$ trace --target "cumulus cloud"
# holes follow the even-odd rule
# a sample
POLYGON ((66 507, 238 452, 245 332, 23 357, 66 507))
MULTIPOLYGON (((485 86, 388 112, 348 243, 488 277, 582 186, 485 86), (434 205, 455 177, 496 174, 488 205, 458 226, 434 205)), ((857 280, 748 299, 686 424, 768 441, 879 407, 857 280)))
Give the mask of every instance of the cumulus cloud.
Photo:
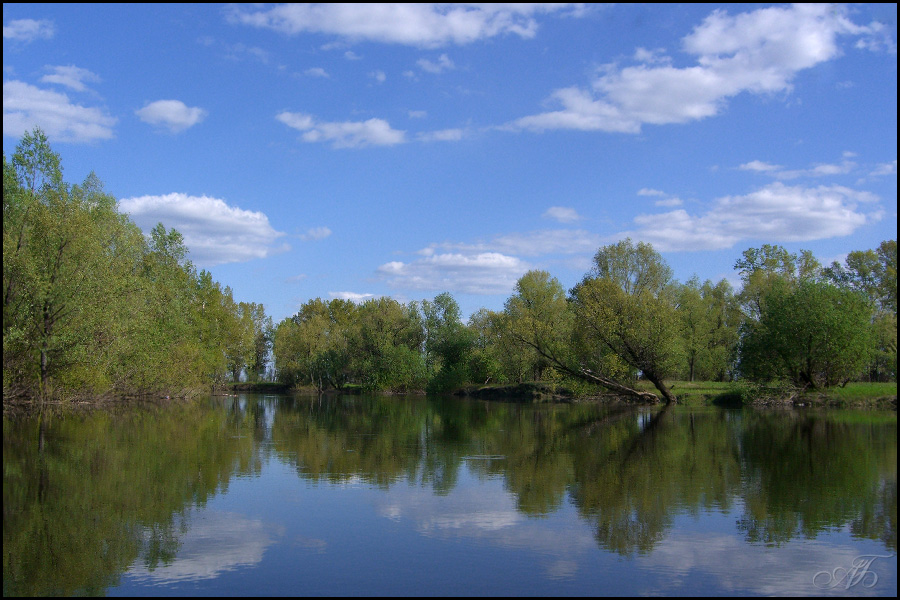
POLYGON ((39 39, 49 39, 53 37, 55 33, 55 26, 52 21, 44 20, 21 19, 13 20, 3 26, 3 38, 16 41, 29 42, 39 39))
POLYGON ((52 72, 40 78, 42 82, 62 85, 76 91, 82 92, 86 90, 85 81, 96 82, 100 82, 100 77, 88 70, 71 65, 65 66, 45 67, 52 71, 52 72))
POLYGON ((563 260, 572 263, 572 256, 579 257, 574 262, 578 269, 588 269, 590 258, 605 241, 600 235, 582 230, 556 229, 498 235, 486 242, 468 243, 443 242, 431 245, 418 251, 418 258, 409 262, 395 261, 382 264, 376 274, 396 289, 419 290, 433 292, 448 291, 452 293, 497 295, 511 293, 518 279, 534 265, 521 257, 536 257, 542 260, 563 260), (581 257, 585 257, 582 265, 581 257))
POLYGON ((435 131, 418 133, 417 138, 418 140, 427 142, 438 141, 461 141, 467 134, 466 130, 457 128, 452 128, 449 129, 435 131))
MULTIPOLYGON (((778 179, 787 180, 801 178, 805 177, 808 178, 839 175, 849 173, 855 169, 857 165, 854 161, 844 160, 840 164, 826 163, 820 163, 806 169, 786 169, 780 165, 776 165, 757 160, 753 160, 738 167, 741 170, 752 171, 769 175, 778 179)), ((853 153, 845 153, 845 155, 853 153)))
POLYGON ((133 197, 121 200, 119 204, 121 211, 130 215, 131 219, 146 232, 161 222, 167 227, 177 229, 183 236, 191 258, 198 266, 205 267, 234 262, 242 262, 265 257, 290 248, 286 245, 274 246, 275 241, 286 234, 273 229, 264 213, 245 210, 230 206, 223 200, 206 196, 193 196, 181 193, 172 193, 166 195, 133 197))
POLYGON ((329 297, 336 299, 348 300, 355 303, 362 303, 369 299, 374 297, 374 295, 370 293, 360 293, 345 291, 341 292, 329 292, 329 297))
POLYGON ((304 74, 312 77, 329 78, 328 73, 323 68, 319 67, 314 67, 305 70, 304 74))
POLYGON ((149 124, 168 129, 172 133, 177 133, 187 129, 201 122, 209 114, 204 109, 197 107, 189 107, 179 100, 157 100, 134 112, 141 120, 149 124))
POLYGON ((780 171, 783 167, 779 165, 775 165, 758 160, 754 160, 737 167, 741 170, 745 170, 759 172, 767 172, 780 171))
POLYGON ((664 207, 671 207, 683 205, 682 199, 672 196, 670 196, 666 193, 659 190, 647 188, 642 188, 637 193, 638 196, 654 197, 660 198, 653 203, 657 206, 664 207))
POLYGON ((659 251, 709 250, 731 248, 737 243, 760 239, 772 242, 791 242, 824 239, 849 235, 861 226, 880 220, 884 213, 876 206, 865 212, 861 205, 875 205, 878 198, 872 194, 840 186, 787 186, 779 181, 748 194, 723 197, 715 200, 709 211, 699 216, 694 216, 682 209, 654 215, 641 215, 633 219, 638 229, 621 234, 652 243, 659 251))
POLYGON ((382 119, 374 118, 360 122, 318 122, 312 116, 302 113, 293 113, 285 111, 276 115, 276 119, 288 126, 303 132, 301 139, 306 142, 330 142, 333 148, 352 148, 370 146, 389 146, 406 142, 405 131, 392 129, 389 123, 382 119))
POLYGON ((553 230, 541 230, 522 233, 514 233, 497 236, 490 242, 489 247, 496 250, 523 256, 542 256, 556 254, 566 255, 587 253, 592 255, 602 243, 602 238, 598 235, 585 230, 557 229, 553 230))
POLYGON ((549 219, 555 220, 561 223, 572 223, 583 219, 583 217, 577 213, 575 209, 568 207, 552 206, 542 216, 549 219))
POLYGON ((407 4, 370 4, 285 4, 266 9, 233 7, 228 16, 232 22, 273 30, 291 35, 303 33, 320 33, 339 36, 353 41, 362 40, 433 48, 453 44, 462 45, 500 35, 513 34, 527 39, 534 37, 538 27, 535 15, 565 10, 570 14, 578 14, 580 9, 565 5, 519 4, 513 5, 464 5, 411 3, 407 4))
POLYGON ((456 64, 449 58, 447 54, 441 54, 436 63, 427 59, 419 59, 416 64, 424 71, 435 74, 439 74, 444 71, 454 69, 456 64))
POLYGON ((378 269, 378 274, 387 280, 388 284, 395 288, 437 292, 450 290, 456 293, 477 294, 499 294, 508 293, 513 289, 518 278, 530 268, 528 264, 516 257, 496 252, 466 253, 456 252, 441 253, 428 252, 421 258, 409 263, 394 261, 381 265, 378 269))
POLYGON ((877 165, 875 169, 869 174, 872 176, 876 176, 897 175, 897 161, 896 159, 893 161, 888 163, 884 163, 877 165))
POLYGON ((695 57, 695 65, 681 68, 673 66, 654 52, 646 51, 635 53, 641 64, 623 68, 610 64, 600 72, 587 90, 576 86, 555 90, 549 102, 559 105, 560 109, 524 117, 510 124, 507 128, 540 131, 551 129, 569 129, 629 133, 639 133, 643 124, 657 125, 689 122, 713 116, 724 110, 728 99, 742 93, 767 94, 789 92, 796 73, 839 56, 837 38, 841 35, 861 35, 871 32, 871 27, 856 26, 845 15, 846 10, 829 5, 800 4, 789 7, 771 7, 732 16, 717 9, 681 41, 685 53, 695 57))
POLYGON ((114 137, 112 128, 118 119, 108 115, 101 108, 86 107, 72 103, 67 95, 53 91, 41 89, 23 82, 12 80, 3 83, 3 131, 5 136, 19 137, 39 126, 52 141, 69 142, 87 142, 114 137))
POLYGON ((680 198, 674 197, 669 197, 671 198, 666 198, 655 201, 654 204, 661 207, 668 207, 680 206, 684 203, 680 198))
POLYGON ((326 238, 331 235, 332 231, 327 227, 316 227, 308 230, 299 237, 305 241, 317 241, 326 238))

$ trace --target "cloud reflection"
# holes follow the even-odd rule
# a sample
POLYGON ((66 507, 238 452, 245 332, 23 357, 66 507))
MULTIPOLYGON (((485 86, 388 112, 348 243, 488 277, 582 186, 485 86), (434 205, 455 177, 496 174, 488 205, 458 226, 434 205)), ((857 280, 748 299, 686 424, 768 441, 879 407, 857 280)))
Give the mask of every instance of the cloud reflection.
POLYGON ((174 562, 149 570, 141 558, 124 574, 139 581, 160 585, 215 578, 226 572, 255 565, 260 562, 267 547, 273 543, 273 532, 260 521, 249 519, 239 514, 204 510, 191 516, 188 530, 180 539, 180 546, 174 562))

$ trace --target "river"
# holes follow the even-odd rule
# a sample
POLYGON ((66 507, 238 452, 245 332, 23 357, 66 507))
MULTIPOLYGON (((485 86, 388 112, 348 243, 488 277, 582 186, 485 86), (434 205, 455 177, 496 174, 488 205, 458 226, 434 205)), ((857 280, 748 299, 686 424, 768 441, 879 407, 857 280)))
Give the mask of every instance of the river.
POLYGON ((242 394, 162 405, 123 406, 108 410, 3 419, 3 592, 8 595, 367 595, 390 596, 477 595, 536 596, 595 595, 897 595, 897 412, 610 407, 587 403, 552 405, 391 395, 281 396, 242 394))

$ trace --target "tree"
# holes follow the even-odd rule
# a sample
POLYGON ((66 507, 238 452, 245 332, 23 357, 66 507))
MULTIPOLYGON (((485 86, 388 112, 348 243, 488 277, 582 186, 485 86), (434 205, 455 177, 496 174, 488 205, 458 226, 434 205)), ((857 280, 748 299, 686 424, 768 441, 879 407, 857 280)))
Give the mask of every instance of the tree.
POLYGON ((861 293, 839 288, 824 282, 805 281, 793 287, 783 282, 777 285, 768 294, 759 321, 747 323, 741 343, 740 369, 743 375, 754 380, 767 381, 784 377, 801 388, 818 388, 845 384, 860 373, 865 366, 872 347, 870 326, 872 311, 871 305, 861 293))
POLYGON ((432 393, 446 392, 459 387, 470 381, 469 363, 474 343, 473 333, 461 322, 459 305, 450 294, 445 292, 436 296, 433 302, 425 300, 422 304, 426 336, 425 343, 426 364, 429 368, 431 375, 427 390, 432 393))
POLYGON ((821 266, 810 251, 803 249, 799 255, 791 253, 781 246, 766 244, 759 248, 750 248, 742 253, 743 258, 737 261, 734 268, 739 271, 743 282, 742 289, 738 297, 747 319, 758 319, 762 311, 766 296, 778 282, 787 282, 793 284, 801 282, 818 280, 821 275, 821 266))
POLYGON ((896 239, 882 242, 876 250, 854 251, 849 253, 843 266, 835 260, 824 272, 825 277, 839 286, 865 293, 881 311, 897 313, 897 248, 896 239))
POLYGON ((600 248, 594 258, 594 268, 571 292, 576 316, 576 328, 585 333, 585 347, 593 350, 594 355, 608 350, 625 365, 636 370, 656 387, 668 404, 677 401, 664 382, 676 370, 679 350, 675 299, 671 269, 651 245, 640 242, 635 246, 629 238, 616 244, 600 248))
POLYGON ((608 305, 592 294, 600 289, 596 285, 606 285, 609 280, 586 277, 584 284, 573 290, 573 302, 568 301, 561 285, 545 271, 529 271, 517 283, 516 292, 505 304, 508 335, 519 344, 529 346, 555 368, 571 376, 597 384, 619 393, 649 401, 659 401, 654 394, 639 391, 620 382, 624 357, 616 353, 616 348, 597 335, 597 327, 603 332, 599 310, 608 305))
POLYGON ((682 353, 687 369, 686 379, 693 382, 695 378, 725 381, 731 370, 733 353, 737 344, 740 321, 740 314, 730 284, 724 279, 714 286, 709 279, 701 285, 697 276, 677 288, 677 310, 682 346, 682 353))
POLYGON ((471 381, 487 383, 491 382, 504 383, 511 380, 518 381, 516 375, 508 377, 505 367, 505 357, 515 350, 510 344, 503 344, 501 323, 503 317, 501 313, 482 308, 471 316, 467 325, 473 340, 473 345, 470 362, 471 381))
POLYGON ((49 394, 50 379, 64 372, 79 356, 79 349, 87 345, 94 317, 88 309, 95 306, 108 274, 106 260, 110 254, 104 244, 108 238, 101 229, 110 223, 118 223, 115 213, 115 200, 105 194, 92 173, 82 186, 69 186, 63 182, 59 156, 52 151, 45 135, 39 128, 26 135, 13 156, 11 167, 4 162, 4 380, 8 357, 13 371, 11 376, 27 386, 36 378, 41 395, 49 394))
POLYGON ((897 362, 897 248, 896 239, 882 242, 876 250, 854 251, 848 254, 844 266, 835 261, 832 265, 824 270, 825 277, 839 287, 865 294, 876 309, 873 319, 873 340, 874 346, 871 363, 868 369, 868 378, 875 381, 896 380, 897 362))

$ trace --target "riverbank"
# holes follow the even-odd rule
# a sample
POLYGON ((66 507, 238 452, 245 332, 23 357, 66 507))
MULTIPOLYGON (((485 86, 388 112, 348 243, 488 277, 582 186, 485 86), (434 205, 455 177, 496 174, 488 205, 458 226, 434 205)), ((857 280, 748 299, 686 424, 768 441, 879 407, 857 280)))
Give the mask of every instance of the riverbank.
MULTIPOLYGON (((745 383, 721 382, 687 382, 677 381, 670 384, 670 388, 677 398, 679 405, 692 407, 701 406, 739 407, 743 406, 768 407, 782 407, 851 408, 897 410, 897 383, 850 383, 843 387, 803 392, 776 386, 752 386, 745 383)), ((555 383, 532 382, 520 384, 468 386, 455 391, 454 395, 490 400, 511 401, 533 403, 566 403, 584 401, 610 402, 631 400, 615 394, 591 394, 577 393, 566 387, 555 383)), ((642 381, 637 384, 636 389, 656 393, 652 385, 642 381)))

